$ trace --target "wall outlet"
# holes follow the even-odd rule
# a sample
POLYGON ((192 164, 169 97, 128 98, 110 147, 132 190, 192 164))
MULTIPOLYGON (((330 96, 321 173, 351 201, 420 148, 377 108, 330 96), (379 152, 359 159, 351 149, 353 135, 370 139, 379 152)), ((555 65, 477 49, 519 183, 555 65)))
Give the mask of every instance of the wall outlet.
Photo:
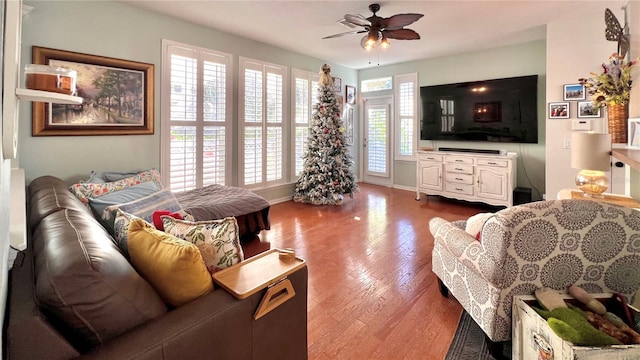
POLYGON ((563 148, 566 149, 570 149, 571 147, 571 140, 569 138, 565 138, 564 140, 563 138, 563 148))

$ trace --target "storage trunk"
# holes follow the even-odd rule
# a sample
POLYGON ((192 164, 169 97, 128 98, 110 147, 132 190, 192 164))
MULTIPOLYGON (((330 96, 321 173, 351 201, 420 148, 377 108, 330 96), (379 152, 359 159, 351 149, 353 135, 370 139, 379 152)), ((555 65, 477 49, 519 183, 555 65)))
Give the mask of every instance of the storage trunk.
MULTIPOLYGON (((640 359, 640 345, 617 345, 605 347, 597 347, 577 346, 563 340, 548 326, 547 321, 540 316, 530 305, 538 306, 534 296, 519 295, 514 297, 512 321, 513 328, 512 341, 512 360, 530 360, 534 359, 545 360, 625 360, 640 359)), ((615 300, 611 299, 612 294, 603 293, 591 295, 607 305, 608 310, 615 313, 611 308, 615 300)), ((569 295, 562 295, 567 302, 576 301, 569 295)), ((638 311, 632 308, 632 316, 638 311)))

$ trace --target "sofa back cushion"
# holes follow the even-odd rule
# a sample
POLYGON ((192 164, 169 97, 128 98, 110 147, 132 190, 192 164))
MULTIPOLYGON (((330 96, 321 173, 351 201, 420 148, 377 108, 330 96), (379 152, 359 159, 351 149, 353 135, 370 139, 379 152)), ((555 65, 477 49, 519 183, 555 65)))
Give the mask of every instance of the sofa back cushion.
POLYGON ((29 185, 27 195, 29 205, 28 224, 30 228, 34 228, 43 218, 55 212, 65 209, 74 209, 80 211, 89 211, 89 209, 85 206, 68 190, 68 186, 60 179, 52 176, 43 176, 32 181, 29 185))
MULTIPOLYGON (((85 351, 158 316, 167 311, 166 305, 155 291, 135 270, 123 255, 111 237, 85 207, 76 199, 65 206, 67 194, 74 197, 69 191, 57 198, 65 200, 52 207, 53 201, 45 201, 43 206, 49 208, 45 212, 36 198, 49 198, 46 192, 59 192, 59 187, 51 184, 50 189, 37 191, 39 197, 29 199, 29 211, 33 213, 49 213, 36 223, 30 223, 31 241, 34 257, 35 290, 37 300, 42 309, 69 341, 81 351, 85 351)), ((36 178, 34 188, 42 185, 36 178)))

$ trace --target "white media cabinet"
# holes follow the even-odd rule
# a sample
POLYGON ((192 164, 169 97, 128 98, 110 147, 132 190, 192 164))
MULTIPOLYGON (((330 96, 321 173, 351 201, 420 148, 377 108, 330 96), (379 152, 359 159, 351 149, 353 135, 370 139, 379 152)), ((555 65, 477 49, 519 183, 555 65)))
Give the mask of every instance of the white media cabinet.
POLYGON ((418 151, 416 200, 420 200, 421 193, 428 195, 439 195, 445 197, 468 201, 481 202, 491 205, 508 207, 513 205, 513 191, 516 186, 517 153, 489 154, 468 152, 436 151, 418 151))

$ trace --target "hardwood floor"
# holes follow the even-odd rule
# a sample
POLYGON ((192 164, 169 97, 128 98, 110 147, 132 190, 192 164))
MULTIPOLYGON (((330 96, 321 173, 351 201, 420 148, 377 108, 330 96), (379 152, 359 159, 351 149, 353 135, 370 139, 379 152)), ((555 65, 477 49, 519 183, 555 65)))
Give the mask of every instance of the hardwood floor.
POLYGON ((261 238, 271 243, 272 248, 294 248, 298 257, 306 259, 309 271, 308 332, 308 351, 310 360, 339 359, 443 359, 455 332, 462 308, 453 298, 445 298, 440 295, 435 275, 431 271, 431 255, 433 239, 428 229, 428 222, 432 217, 439 216, 449 220, 462 219, 479 212, 496 210, 483 206, 424 195, 416 202, 414 192, 364 184, 360 184, 361 190, 351 199, 347 197, 342 206, 318 206, 289 202, 277 204, 270 208, 271 230, 262 232, 261 238))

